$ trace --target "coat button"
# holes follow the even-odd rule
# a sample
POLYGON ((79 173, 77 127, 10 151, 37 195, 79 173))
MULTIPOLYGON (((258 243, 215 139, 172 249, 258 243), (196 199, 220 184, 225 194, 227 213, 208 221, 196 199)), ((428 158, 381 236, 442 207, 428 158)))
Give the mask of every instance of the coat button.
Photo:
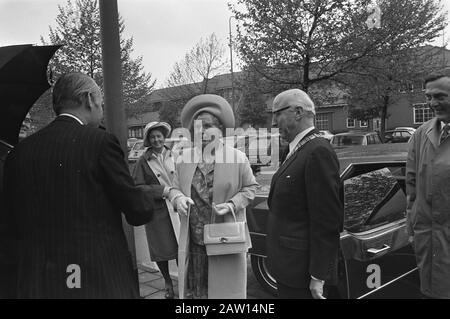
POLYGON ((157 177, 160 177, 161 175, 162 174, 157 174, 157 177))
POLYGON ((171 174, 174 174, 174 171, 171 171, 171 174))

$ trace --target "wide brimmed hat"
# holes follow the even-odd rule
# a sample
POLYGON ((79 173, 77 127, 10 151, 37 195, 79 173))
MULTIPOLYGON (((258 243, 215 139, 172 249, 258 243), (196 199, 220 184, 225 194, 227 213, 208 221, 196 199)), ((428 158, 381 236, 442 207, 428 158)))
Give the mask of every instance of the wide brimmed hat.
POLYGON ((203 112, 207 112, 213 115, 218 118, 222 125, 226 128, 234 128, 235 124, 235 119, 232 108, 228 102, 222 97, 218 95, 210 94, 203 94, 194 97, 187 102, 183 109, 181 113, 181 122, 183 127, 190 129, 193 125, 193 121, 198 114, 203 112))
POLYGON ((150 146, 148 140, 148 135, 151 130, 158 128, 162 129, 162 133, 166 139, 169 135, 171 131, 171 127, 168 123, 164 122, 158 122, 154 121, 156 122, 151 122, 146 125, 144 129, 144 145, 145 147, 149 147, 150 146))

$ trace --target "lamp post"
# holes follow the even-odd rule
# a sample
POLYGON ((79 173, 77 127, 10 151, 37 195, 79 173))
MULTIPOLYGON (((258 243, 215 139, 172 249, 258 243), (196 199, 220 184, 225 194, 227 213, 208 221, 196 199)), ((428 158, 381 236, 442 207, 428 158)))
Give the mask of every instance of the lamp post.
POLYGON ((234 97, 234 81, 233 62, 233 57, 232 50, 233 52, 232 41, 231 23, 231 19, 236 17, 230 15, 229 20, 229 37, 230 57, 230 65, 231 79, 232 97, 231 101, 232 103, 232 107, 233 113, 235 112, 234 97))

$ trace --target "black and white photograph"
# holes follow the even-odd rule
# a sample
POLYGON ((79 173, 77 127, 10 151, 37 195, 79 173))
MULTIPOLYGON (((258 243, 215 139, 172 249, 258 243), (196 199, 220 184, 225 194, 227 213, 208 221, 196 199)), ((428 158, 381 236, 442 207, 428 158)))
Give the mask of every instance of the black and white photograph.
POLYGON ((281 301, 296 299, 450 299, 450 27, 450 0, 0 0, 0 299, 125 299, 165 301, 173 317, 282 316, 281 301))

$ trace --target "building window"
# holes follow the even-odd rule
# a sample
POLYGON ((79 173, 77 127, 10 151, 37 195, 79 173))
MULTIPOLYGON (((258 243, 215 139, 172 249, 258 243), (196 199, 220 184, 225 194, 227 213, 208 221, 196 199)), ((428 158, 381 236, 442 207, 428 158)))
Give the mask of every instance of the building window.
POLYGON ((381 125, 381 119, 379 118, 374 118, 373 121, 373 130, 376 131, 378 130, 379 132, 381 125))
POLYGON ((413 105, 413 109, 414 111, 413 115, 414 119, 414 124, 421 124, 425 122, 426 122, 434 117, 434 113, 432 109, 425 103, 421 103, 423 104, 417 104, 413 105))
POLYGON ((130 127, 128 130, 128 137, 130 138, 135 137, 133 138, 138 138, 142 139, 143 137, 143 126, 136 126, 134 127, 130 127))
POLYGON ((155 111, 159 111, 162 105, 162 102, 156 102, 153 104, 153 108, 155 111))
POLYGON ((402 82, 399 87, 399 92, 401 93, 414 92, 414 86, 412 82, 408 81, 402 81, 402 82))
POLYGON ((347 128, 354 128, 355 126, 355 119, 351 118, 347 118, 347 128))
POLYGON ((359 121, 359 126, 362 128, 367 128, 368 126, 368 121, 366 120, 361 120, 363 121, 359 121))
POLYGON ((317 129, 322 130, 329 130, 329 113, 318 113, 320 114, 316 114, 315 121, 315 125, 317 129))

